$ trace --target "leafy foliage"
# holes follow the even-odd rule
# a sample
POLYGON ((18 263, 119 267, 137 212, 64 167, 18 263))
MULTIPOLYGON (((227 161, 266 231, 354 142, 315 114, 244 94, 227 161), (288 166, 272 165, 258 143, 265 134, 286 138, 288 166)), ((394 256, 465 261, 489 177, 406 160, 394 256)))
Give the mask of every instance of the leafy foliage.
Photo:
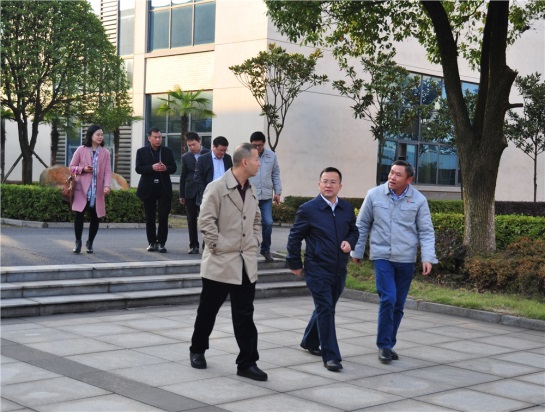
POLYGON ((1 108, 9 108, 18 124, 20 146, 23 157, 23 183, 30 184, 32 180, 32 158, 38 135, 38 125, 46 120, 47 115, 66 118, 76 116, 84 122, 87 116, 101 110, 103 102, 116 101, 116 93, 126 91, 126 76, 122 60, 116 53, 115 48, 109 41, 100 21, 87 1, 6 1, 2 3, 1 24, 2 42, 1 108), (33 129, 29 137, 29 123, 33 129))
POLYGON ((520 114, 513 110, 508 111, 504 130, 506 137, 515 144, 515 146, 531 158, 534 164, 534 173, 533 177, 534 185, 534 203, 537 199, 537 168, 538 156, 545 151, 545 82, 540 82, 541 75, 538 72, 524 77, 517 77, 515 83, 524 101, 523 112, 520 114))
POLYGON ((274 43, 269 43, 267 51, 261 51, 256 57, 245 60, 242 64, 229 67, 241 83, 248 88, 262 109, 262 115, 267 119, 267 134, 269 146, 274 152, 277 147, 280 135, 285 125, 286 116, 289 108, 299 94, 315 86, 326 83, 329 77, 315 74, 317 60, 322 57, 321 51, 316 50, 307 57, 299 53, 287 53, 285 49, 278 46, 274 43), (274 142, 271 138, 271 127, 275 132, 274 142))
POLYGON ((175 85, 174 89, 168 91, 168 99, 160 98, 163 103, 156 109, 156 114, 161 115, 168 115, 174 117, 179 117, 181 128, 181 150, 183 155, 187 150, 187 139, 185 135, 189 130, 189 124, 190 116, 197 118, 206 118, 215 116, 214 112, 208 108, 211 104, 211 100, 202 95, 204 90, 184 92, 179 85, 175 85))
POLYGON ((395 52, 395 46, 407 39, 414 38, 426 49, 429 60, 442 65, 445 88, 461 167, 466 215, 464 242, 470 254, 496 250, 493 211, 495 190, 500 160, 507 143, 503 133, 503 121, 506 108, 514 107, 509 101, 510 90, 517 73, 508 66, 506 50, 533 22, 545 16, 545 2, 536 0, 522 3, 501 1, 393 1, 387 2, 335 1, 289 2, 265 0, 269 14, 281 33, 291 40, 322 47, 330 47, 334 56, 342 63, 347 56, 357 58, 395 52), (480 71, 479 89, 472 117, 461 87, 459 57, 465 58, 473 69, 480 71))

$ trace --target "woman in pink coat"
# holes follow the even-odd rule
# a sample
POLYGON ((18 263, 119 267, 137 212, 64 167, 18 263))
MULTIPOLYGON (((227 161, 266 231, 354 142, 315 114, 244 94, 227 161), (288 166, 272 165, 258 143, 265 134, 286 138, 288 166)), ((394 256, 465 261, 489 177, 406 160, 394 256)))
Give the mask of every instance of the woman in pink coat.
POLYGON ((71 173, 77 174, 72 208, 76 213, 74 224, 76 241, 73 253, 80 253, 82 245, 81 239, 84 225, 84 216, 86 209, 90 215, 89 235, 86 244, 87 253, 93 253, 93 242, 99 228, 99 219, 105 215, 105 195, 109 194, 112 174, 110 160, 110 153, 104 146, 104 135, 102 127, 98 125, 92 125, 88 129, 82 146, 78 147, 69 166, 71 173))

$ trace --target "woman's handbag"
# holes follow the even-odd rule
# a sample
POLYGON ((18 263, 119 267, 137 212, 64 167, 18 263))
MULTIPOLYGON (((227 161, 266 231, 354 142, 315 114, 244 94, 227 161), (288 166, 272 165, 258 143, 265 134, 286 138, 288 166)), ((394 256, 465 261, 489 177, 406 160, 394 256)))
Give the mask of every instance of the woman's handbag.
POLYGON ((76 175, 75 174, 71 174, 66 180, 63 185, 63 187, 61 190, 61 195, 63 196, 63 200, 69 203, 71 209, 73 201, 74 189, 76 179, 76 175))

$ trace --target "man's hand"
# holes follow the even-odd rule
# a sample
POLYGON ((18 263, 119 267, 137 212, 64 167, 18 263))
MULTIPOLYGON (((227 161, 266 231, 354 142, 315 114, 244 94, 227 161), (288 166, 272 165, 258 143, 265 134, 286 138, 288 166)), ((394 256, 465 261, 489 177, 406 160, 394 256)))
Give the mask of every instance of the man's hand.
POLYGON ((359 265, 362 261, 363 259, 356 258, 352 258, 352 260, 354 263, 359 265))
POLYGON ((429 275, 431 272, 432 268, 432 264, 429 262, 422 262, 422 274, 425 276, 429 275))
POLYGON ((299 269, 291 269, 291 272, 296 276, 301 276, 303 272, 303 269, 301 268, 299 269))
POLYGON ((343 240, 340 246, 340 247, 344 254, 345 253, 350 253, 352 249, 349 243, 350 242, 344 241, 343 240))
POLYGON ((185 198, 179 198, 179 203, 182 205, 186 204, 185 203, 185 198))
POLYGON ((276 205, 279 205, 280 203, 281 195, 279 194, 275 194, 273 199, 273 203, 276 205))

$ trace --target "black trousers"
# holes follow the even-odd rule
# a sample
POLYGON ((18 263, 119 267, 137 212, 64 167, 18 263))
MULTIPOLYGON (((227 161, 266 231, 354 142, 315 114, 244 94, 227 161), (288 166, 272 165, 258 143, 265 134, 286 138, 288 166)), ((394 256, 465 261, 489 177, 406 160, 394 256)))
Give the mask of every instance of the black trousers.
POLYGON ((185 204, 187 215, 188 228, 190 244, 189 245, 190 248, 199 248, 199 244, 197 223, 200 210, 200 207, 196 203, 196 198, 189 199, 185 198, 185 204))
POLYGON ((76 240, 81 240, 84 226, 84 216, 86 211, 89 211, 90 220, 88 240, 92 244, 95 238, 99 228, 99 224, 100 220, 97 215, 95 206, 91 207, 88 201, 86 206, 82 212, 76 212, 75 217, 74 224, 75 234, 76 240))
POLYGON ((161 184, 154 184, 154 188, 152 194, 147 199, 143 201, 144 205, 146 220, 146 231, 148 243, 166 243, 168 235, 168 220, 171 209, 171 197, 166 195, 161 184), (156 228, 156 213, 158 213, 158 228, 156 228))
POLYGON ((236 340, 240 350, 236 363, 241 370, 254 366, 259 358, 257 347, 258 337, 257 329, 253 320, 255 289, 256 284, 251 282, 244 270, 242 285, 229 284, 202 278, 203 285, 190 350, 194 353, 204 353, 209 347, 209 337, 213 329, 218 311, 228 296, 230 296, 233 327, 236 340))

